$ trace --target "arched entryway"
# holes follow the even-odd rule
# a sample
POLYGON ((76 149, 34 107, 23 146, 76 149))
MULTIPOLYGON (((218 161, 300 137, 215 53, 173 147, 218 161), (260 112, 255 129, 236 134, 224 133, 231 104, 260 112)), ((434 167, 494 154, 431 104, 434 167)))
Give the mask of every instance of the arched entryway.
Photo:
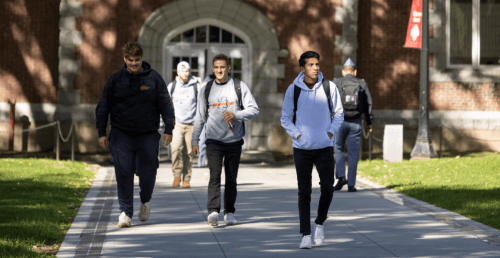
POLYGON ((232 76, 240 76, 243 81, 249 85, 260 109, 260 115, 249 124, 247 124, 246 149, 255 150, 272 150, 272 136, 273 128, 279 125, 281 102, 283 94, 277 93, 277 78, 284 78, 284 66, 277 63, 279 47, 278 40, 274 26, 268 18, 253 6, 245 2, 237 0, 209 0, 205 1, 194 1, 192 6, 183 1, 171 1, 153 12, 146 20, 140 31, 138 40, 144 48, 144 60, 150 62, 153 68, 162 73, 167 82, 173 79, 175 70, 174 63, 178 60, 186 59, 195 64, 197 77, 205 77, 211 70, 211 59, 215 54, 224 53, 230 57, 234 68, 239 68, 233 72, 232 76))

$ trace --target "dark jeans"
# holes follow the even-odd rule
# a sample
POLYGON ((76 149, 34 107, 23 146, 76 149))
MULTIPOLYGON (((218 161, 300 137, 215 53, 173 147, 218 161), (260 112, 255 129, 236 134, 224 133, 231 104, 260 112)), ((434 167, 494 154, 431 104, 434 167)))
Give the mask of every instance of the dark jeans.
POLYGON ((150 201, 156 181, 157 169, 159 167, 158 152, 160 135, 158 132, 140 133, 126 132, 116 128, 112 128, 109 137, 109 145, 110 151, 114 159, 114 163, 117 186, 117 190, 120 207, 120 211, 125 213, 132 219, 133 212, 134 173, 139 177, 140 195, 141 203, 145 203, 150 201))
POLYGON ((294 148, 294 160, 296 169, 298 185, 298 203, 300 222, 300 232, 304 235, 311 235, 310 216, 310 207, 312 188, 312 176, 313 164, 316 166, 320 179, 321 192, 317 214, 317 217, 315 221, 316 224, 322 225, 327 218, 328 211, 333 197, 334 189, 334 168, 333 147, 328 147, 323 149, 309 150, 294 148))
POLYGON ((348 186, 355 186, 359 156, 360 140, 362 132, 362 122, 361 117, 357 119, 346 119, 342 124, 339 130, 335 135, 335 141, 334 145, 335 149, 336 173, 337 178, 345 177, 345 168, 344 145, 347 140, 348 174, 348 186))
POLYGON ((230 213, 234 213, 235 209, 234 205, 237 197, 237 177, 241 154, 242 148, 242 141, 235 143, 225 144, 221 142, 208 139, 206 142, 206 150, 209 170, 210 172, 210 178, 208 188, 208 198, 207 205, 208 215, 214 211, 220 213, 220 208, 221 194, 220 192, 222 165, 224 161, 225 179, 224 204, 224 214, 230 213))

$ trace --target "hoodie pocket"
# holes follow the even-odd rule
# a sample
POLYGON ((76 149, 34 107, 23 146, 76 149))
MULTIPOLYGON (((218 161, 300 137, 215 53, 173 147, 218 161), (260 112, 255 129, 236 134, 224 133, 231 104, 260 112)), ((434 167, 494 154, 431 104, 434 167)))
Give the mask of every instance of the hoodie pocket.
POLYGON ((316 149, 323 148, 329 145, 330 142, 334 142, 332 141, 334 140, 329 138, 326 131, 322 130, 308 130, 303 132, 301 137, 298 141, 299 144, 301 148, 308 149, 316 149))

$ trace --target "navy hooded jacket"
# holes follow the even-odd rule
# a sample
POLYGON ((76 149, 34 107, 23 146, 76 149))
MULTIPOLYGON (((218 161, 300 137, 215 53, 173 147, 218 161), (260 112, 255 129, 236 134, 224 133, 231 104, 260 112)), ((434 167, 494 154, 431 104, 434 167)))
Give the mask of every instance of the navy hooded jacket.
POLYGON ((106 136, 106 130, 108 119, 108 115, 111 114, 111 126, 127 131, 141 133, 153 131, 159 129, 160 119, 160 113, 165 123, 165 134, 171 134, 175 124, 174 113, 174 108, 165 83, 159 73, 152 69, 149 63, 143 61, 142 64, 143 71, 136 75, 130 73, 127 68, 125 63, 120 70, 109 77, 105 85, 98 104, 96 108, 96 127, 98 131, 99 137, 106 136))

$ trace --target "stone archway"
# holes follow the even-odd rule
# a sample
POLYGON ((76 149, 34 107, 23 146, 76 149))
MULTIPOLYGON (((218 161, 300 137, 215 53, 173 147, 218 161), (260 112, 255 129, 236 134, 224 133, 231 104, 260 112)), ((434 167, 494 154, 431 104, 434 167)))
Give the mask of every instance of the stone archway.
POLYGON ((260 115, 252 121, 251 128, 247 128, 251 138, 249 149, 271 151, 272 147, 273 128, 280 126, 281 108, 284 97, 282 93, 277 93, 277 78, 284 78, 284 65, 277 62, 280 50, 275 28, 271 21, 255 7, 245 2, 237 0, 218 0, 196 1, 191 2, 178 0, 169 2, 156 10, 147 18, 140 31, 138 40, 144 48, 144 60, 148 60, 156 71, 163 71, 163 56, 162 52, 169 39, 189 24, 198 23, 211 23, 230 28, 248 44, 250 52, 250 68, 251 72, 250 81, 252 92, 259 106, 260 115))

